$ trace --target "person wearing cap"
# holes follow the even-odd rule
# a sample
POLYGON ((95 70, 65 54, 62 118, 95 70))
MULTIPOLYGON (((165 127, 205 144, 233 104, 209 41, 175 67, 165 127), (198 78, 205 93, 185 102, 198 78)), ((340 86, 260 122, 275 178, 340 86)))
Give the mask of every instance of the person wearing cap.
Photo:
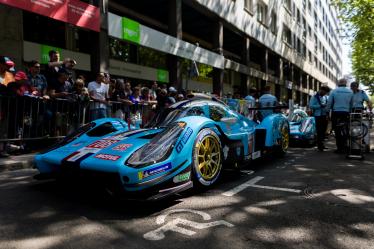
POLYGON ((322 86, 320 89, 310 100, 309 106, 312 111, 314 118, 315 118, 317 134, 317 146, 319 151, 322 151, 327 148, 325 147, 323 142, 325 135, 327 127, 328 122, 327 115, 327 95, 330 91, 330 88, 327 86, 322 86))
POLYGON ((352 108, 353 100, 353 91, 347 87, 347 80, 343 78, 338 81, 338 88, 334 89, 329 96, 327 106, 328 110, 331 110, 332 126, 334 130, 335 134, 337 150, 336 149, 335 153, 344 153, 346 149, 347 145, 347 140, 348 138, 343 129, 348 123, 349 118, 349 114, 352 108))
POLYGON ((178 92, 175 88, 171 86, 168 90, 169 90, 168 97, 166 102, 167 106, 169 106, 175 103, 176 103, 176 97, 178 92))
MULTIPOLYGON (((267 85, 264 89, 264 94, 260 97, 258 102, 260 108, 275 107, 278 103, 278 102, 277 98, 273 95, 271 93, 271 86, 267 85)), ((267 116, 273 113, 273 110, 271 109, 263 109, 265 110, 260 110, 259 113, 261 115, 261 119, 263 119, 267 116)))
POLYGON ((109 96, 108 93, 109 89, 107 85, 103 82, 105 82, 105 77, 104 73, 98 73, 96 76, 96 80, 89 83, 88 85, 88 89, 90 97, 94 102, 94 103, 90 105, 90 112, 91 120, 94 120, 107 117, 107 108, 109 96))
POLYGON ((359 85, 358 82, 352 82, 350 86, 352 91, 353 91, 353 98, 352 109, 357 111, 361 111, 364 110, 364 103, 365 101, 371 113, 372 110, 372 103, 369 98, 365 91, 359 89, 359 85))
POLYGON ((10 71, 14 69, 14 62, 9 59, 8 57, 4 56, 0 56, 0 84, 4 90, 7 85, 11 82, 15 82, 14 75, 14 74, 10 71))
POLYGON ((33 90, 28 80, 26 73, 22 71, 18 71, 15 75, 15 81, 10 83, 7 85, 8 91, 9 96, 37 96, 37 91, 33 91, 33 90))
POLYGON ((30 84, 38 93, 37 96, 45 98, 49 98, 47 94, 47 88, 48 86, 47 81, 44 75, 40 74, 40 64, 38 61, 34 60, 30 62, 29 67, 29 72, 27 76, 30 84))

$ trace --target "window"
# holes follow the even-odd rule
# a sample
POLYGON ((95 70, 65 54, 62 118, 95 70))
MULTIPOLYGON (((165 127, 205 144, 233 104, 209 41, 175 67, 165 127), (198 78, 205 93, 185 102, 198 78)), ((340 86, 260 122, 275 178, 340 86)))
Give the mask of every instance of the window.
POLYGON ((245 0, 244 7, 245 10, 252 14, 253 12, 253 0, 245 0))
POLYGON ((275 34, 277 31, 277 17, 275 12, 273 10, 271 16, 271 21, 270 26, 271 32, 275 34))
POLYGON ((312 9, 310 0, 308 0, 308 10, 310 14, 312 10, 312 9))
POLYGON ((267 6, 267 5, 262 2, 258 2, 257 11, 257 18, 259 22, 265 25, 266 25, 267 6))
POLYGON ((286 26, 284 24, 283 29, 283 41, 290 46, 292 46, 292 33, 290 29, 286 26))

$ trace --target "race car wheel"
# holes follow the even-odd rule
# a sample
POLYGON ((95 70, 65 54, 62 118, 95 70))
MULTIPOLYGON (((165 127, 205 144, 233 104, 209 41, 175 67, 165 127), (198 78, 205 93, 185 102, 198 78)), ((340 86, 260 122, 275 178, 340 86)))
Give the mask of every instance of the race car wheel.
POLYGON ((197 136, 194 144, 193 151, 193 164, 194 182, 197 183, 198 187, 206 187, 212 185, 218 178, 220 174, 222 167, 222 150, 220 140, 216 133, 212 129, 207 128, 200 131, 197 136))
POLYGON ((287 151, 289 146, 290 138, 289 134, 289 130, 287 126, 288 125, 284 125, 281 130, 281 138, 280 145, 278 150, 278 154, 279 156, 283 156, 287 151))

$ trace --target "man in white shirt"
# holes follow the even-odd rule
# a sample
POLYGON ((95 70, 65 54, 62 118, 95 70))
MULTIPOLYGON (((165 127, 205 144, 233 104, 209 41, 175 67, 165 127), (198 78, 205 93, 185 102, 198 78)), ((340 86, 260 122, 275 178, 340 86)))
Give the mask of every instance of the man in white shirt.
POLYGON ((90 104, 90 114, 91 120, 94 120, 107 117, 107 106, 108 102, 107 99, 109 98, 108 94, 109 90, 108 85, 104 83, 105 79, 104 73, 98 73, 96 77, 96 80, 89 83, 88 85, 88 89, 91 100, 94 102, 90 104))

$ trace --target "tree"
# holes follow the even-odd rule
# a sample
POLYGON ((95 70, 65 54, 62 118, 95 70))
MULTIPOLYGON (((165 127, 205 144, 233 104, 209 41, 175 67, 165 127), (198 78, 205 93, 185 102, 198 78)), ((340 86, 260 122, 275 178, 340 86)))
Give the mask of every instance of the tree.
POLYGON ((374 92, 374 0, 333 0, 338 9, 340 18, 345 25, 344 29, 346 37, 349 39, 352 45, 352 66, 354 77, 364 84, 368 86, 370 91, 374 92))

